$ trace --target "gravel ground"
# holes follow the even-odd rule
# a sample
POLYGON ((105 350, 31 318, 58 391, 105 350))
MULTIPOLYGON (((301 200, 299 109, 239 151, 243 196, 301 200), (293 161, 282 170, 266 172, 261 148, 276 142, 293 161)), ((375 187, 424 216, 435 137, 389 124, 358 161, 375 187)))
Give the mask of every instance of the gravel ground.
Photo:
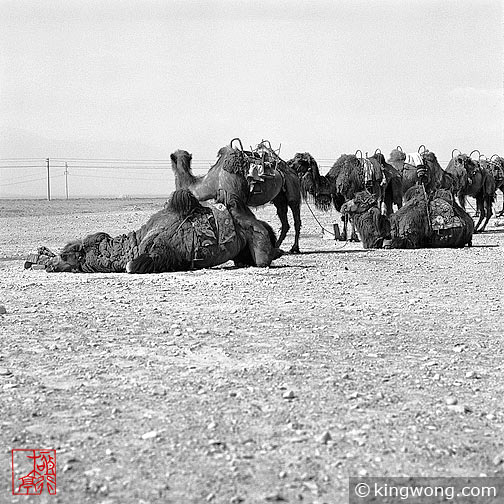
MULTIPOLYGON (((285 255, 267 269, 234 269, 230 263, 211 270, 138 276, 123 274, 54 274, 23 269, 24 258, 43 244, 57 252, 68 240, 101 230, 114 234, 137 228, 164 203, 160 200, 116 200, 18 201, 0 200, 0 304, 7 312, 0 316, 0 447, 0 502, 111 503, 258 503, 269 502, 338 503, 348 501, 348 476, 504 476, 503 337, 504 221, 492 218, 487 232, 474 237, 472 248, 410 251, 390 250, 364 251, 360 244, 336 242, 322 237, 320 228, 305 204, 302 211, 301 255, 285 255), (15 448, 49 448, 57 451, 57 496, 27 498, 11 496, 11 450, 15 448)), ((258 216, 279 227, 272 205, 257 210, 258 216)), ((330 228, 340 215, 315 213, 322 225, 330 228)), ((283 247, 290 249, 291 233, 283 247)))

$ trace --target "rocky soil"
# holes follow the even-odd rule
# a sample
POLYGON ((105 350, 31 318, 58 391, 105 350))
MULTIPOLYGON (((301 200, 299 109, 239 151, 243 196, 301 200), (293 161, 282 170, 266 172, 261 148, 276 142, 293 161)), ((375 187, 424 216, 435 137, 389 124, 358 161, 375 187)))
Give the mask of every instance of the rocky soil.
MULTIPOLYGON (((0 502, 102 503, 260 503, 271 502, 336 503, 348 501, 348 476, 504 476, 504 341, 503 337, 504 229, 502 220, 492 219, 487 233, 475 236, 473 247, 460 250, 364 251, 360 245, 326 240, 307 206, 303 205, 302 255, 284 255, 268 269, 234 269, 231 263, 212 270, 139 276, 123 274, 49 274, 42 270, 23 270, 24 258, 42 244, 57 251, 69 240, 100 230, 115 234, 137 228, 163 203, 159 200, 0 201, 0 306, 0 398, 0 502), (57 450, 57 495, 29 499, 11 496, 11 450, 15 448, 49 448, 57 450)), ((272 205, 257 210, 258 216, 279 227, 272 205)), ((315 213, 323 226, 330 228, 340 215, 315 213)))

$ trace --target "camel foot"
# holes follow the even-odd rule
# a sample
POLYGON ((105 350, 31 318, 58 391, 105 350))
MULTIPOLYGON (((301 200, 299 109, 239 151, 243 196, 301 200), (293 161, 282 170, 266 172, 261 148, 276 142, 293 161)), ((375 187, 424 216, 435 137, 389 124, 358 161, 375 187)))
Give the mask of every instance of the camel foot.
POLYGON ((300 254, 300 251, 299 246, 294 246, 290 249, 289 254, 300 254))
POLYGON ((275 260, 286 254, 286 252, 279 248, 275 248, 274 251, 273 256, 273 260, 275 260))

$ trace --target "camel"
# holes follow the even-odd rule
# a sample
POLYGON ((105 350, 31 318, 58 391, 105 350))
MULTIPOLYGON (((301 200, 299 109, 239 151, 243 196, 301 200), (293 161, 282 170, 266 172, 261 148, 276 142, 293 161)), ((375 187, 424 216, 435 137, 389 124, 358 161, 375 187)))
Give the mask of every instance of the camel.
POLYGON ((454 186, 460 205, 465 209, 467 196, 475 197, 476 201, 479 218, 475 228, 475 232, 483 232, 492 214, 492 206, 495 200, 496 182, 491 170, 472 159, 470 155, 460 153, 454 156, 452 151, 452 157, 445 171, 452 175, 452 177, 455 182, 454 186))
POLYGON ((428 195, 421 186, 415 186, 409 190, 405 198, 406 202, 401 209, 388 217, 381 214, 378 207, 376 197, 366 192, 358 192, 353 199, 345 203, 342 207, 342 212, 351 217, 363 243, 364 248, 405 248, 409 249, 424 248, 445 248, 471 246, 474 224, 471 218, 461 207, 456 204, 450 191, 441 189, 433 192, 428 195))
MULTIPOLYGON (((383 155, 377 150, 373 156, 367 157, 344 154, 340 156, 333 166, 325 176, 321 176, 316 161, 309 153, 298 153, 288 163, 296 170, 301 181, 301 190, 304 195, 309 194, 314 199, 316 207, 327 212, 332 204, 338 212, 344 203, 354 197, 357 192, 365 190, 376 196, 383 213, 390 215, 393 211, 393 204, 396 204, 399 209, 402 205, 402 190, 400 176, 396 169, 387 163, 383 155)), ((347 222, 344 218, 343 231, 341 237, 345 240, 347 236, 347 222)), ((352 239, 356 239, 356 235, 352 234, 352 239)))
POLYGON ((451 175, 442 169, 434 153, 428 150, 422 144, 419 148, 417 153, 405 154, 400 146, 392 150, 388 162, 394 166, 400 174, 402 179, 402 189, 404 194, 412 187, 419 183, 423 183, 427 193, 437 189, 445 189, 452 190, 454 183, 451 175))
POLYGON ((64 246, 60 254, 47 261, 46 270, 50 272, 101 272, 154 273, 209 268, 233 260, 236 266, 249 266, 266 267, 281 254, 275 246, 276 237, 270 225, 257 219, 250 209, 236 196, 230 196, 227 207, 222 204, 200 203, 190 191, 183 189, 172 193, 163 209, 154 214, 139 230, 113 237, 103 232, 92 234, 81 240, 75 240, 64 246))
POLYGON ((207 174, 201 177, 194 176, 191 169, 191 154, 184 150, 178 150, 171 154, 172 168, 175 175, 176 188, 187 188, 201 201, 217 198, 221 195, 237 195, 245 201, 249 206, 256 207, 271 202, 275 205, 282 227, 275 247, 279 249, 290 228, 288 220, 288 207, 293 214, 295 234, 294 241, 289 253, 299 253, 299 239, 301 227, 301 192, 299 180, 296 173, 273 150, 268 141, 262 141, 254 151, 244 151, 241 142, 237 139, 233 139, 228 146, 221 148, 218 153, 218 160, 210 169, 207 174), (259 175, 255 174, 251 185, 246 178, 252 169, 264 169, 264 173, 259 175), (239 142, 240 148, 232 148, 235 140, 239 142))
POLYGON ((316 208, 325 212, 329 211, 333 202, 333 190, 331 182, 326 176, 320 175, 319 167, 316 161, 310 153, 306 152, 304 153, 296 153, 294 158, 290 159, 287 163, 297 174, 300 180, 300 185, 302 197, 305 201, 311 200, 314 204, 316 208))
MULTIPOLYGON (((494 153, 489 160, 485 159, 480 159, 481 166, 492 174, 494 178, 496 186, 496 190, 500 190, 503 194, 504 198, 504 158, 503 158, 495 154, 494 153)), ((504 213, 504 200, 503 203, 502 210, 495 215, 501 217, 504 213)))

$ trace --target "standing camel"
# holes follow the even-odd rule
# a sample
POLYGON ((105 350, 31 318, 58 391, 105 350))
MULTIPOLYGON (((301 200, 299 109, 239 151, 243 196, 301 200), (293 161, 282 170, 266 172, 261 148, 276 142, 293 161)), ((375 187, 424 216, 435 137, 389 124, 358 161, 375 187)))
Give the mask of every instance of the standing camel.
MULTIPOLYGON (((500 190, 504 196, 504 158, 503 158, 495 154, 494 153, 489 160, 485 159, 480 159, 480 163, 482 167, 489 171, 494 177, 496 186, 496 190, 500 190)), ((499 217, 504 215, 504 200, 503 202, 502 210, 496 214, 499 217)))
POLYGON ((422 144, 419 148, 417 153, 408 154, 404 153, 400 146, 392 150, 389 161, 400 173, 402 180, 402 189, 404 194, 412 187, 422 182, 427 193, 437 189, 446 189, 452 191, 454 183, 452 176, 441 167, 434 153, 428 150, 422 144))
POLYGON ((452 158, 447 166, 446 171, 451 174, 456 183, 455 187, 460 204, 465 210, 466 201, 466 197, 469 196, 476 198, 477 210, 479 215, 479 219, 475 227, 475 232, 483 232, 492 214, 492 206, 495 200, 496 183, 491 171, 477 161, 472 159, 470 155, 464 154, 459 154, 454 156, 452 151, 452 158))
POLYGON ((281 231, 275 247, 280 247, 290 228, 288 220, 288 207, 293 214, 295 234, 294 241, 289 253, 300 253, 299 240, 301 225, 301 192, 299 180, 296 173, 273 150, 268 141, 262 141, 254 151, 244 151, 238 138, 233 139, 228 146, 219 149, 217 162, 212 166, 205 176, 194 176, 191 169, 191 154, 184 150, 178 150, 171 154, 172 168, 175 175, 176 189, 187 188, 201 201, 218 198, 226 200, 231 195, 236 195, 244 200, 248 206, 256 207, 271 202, 275 205, 281 224, 281 231), (257 170, 250 185, 247 179, 252 170, 257 170), (235 140, 239 142, 239 148, 232 148, 235 140), (257 173, 258 168, 262 173, 257 173))
MULTIPOLYGON (((399 173, 394 167, 385 162, 383 155, 377 150, 373 156, 367 157, 346 154, 341 155, 326 175, 321 176, 316 162, 309 153, 298 153, 288 163, 296 170, 301 181, 302 193, 311 195, 315 202, 316 207, 325 211, 329 210, 331 203, 338 212, 346 201, 352 199, 357 192, 365 190, 374 195, 379 203, 382 213, 389 215, 393 212, 393 204, 402 207, 402 191, 399 173)), ((347 238, 347 220, 343 219, 342 240, 347 238)), ((356 239, 356 235, 352 232, 352 239, 356 239)))

